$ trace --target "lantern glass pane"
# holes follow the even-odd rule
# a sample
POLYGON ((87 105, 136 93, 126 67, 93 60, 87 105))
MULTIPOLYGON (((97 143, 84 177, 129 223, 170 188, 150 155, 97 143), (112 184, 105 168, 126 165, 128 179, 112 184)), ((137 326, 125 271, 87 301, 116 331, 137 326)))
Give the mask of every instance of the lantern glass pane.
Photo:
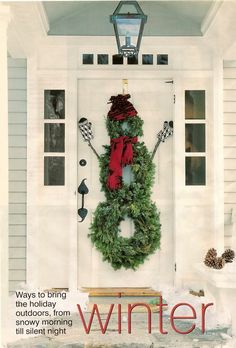
POLYGON ((128 37, 134 36, 138 36, 139 34, 141 23, 141 19, 138 19, 126 18, 124 19, 117 19, 117 24, 118 32, 119 36, 130 36, 128 37))
POLYGON ((121 47, 123 46, 127 47, 131 47, 133 46, 137 47, 138 36, 137 38, 137 36, 127 37, 122 36, 121 38, 120 36, 120 43, 121 47), (127 39, 128 37, 128 41, 127 39))
POLYGON ((138 10, 136 6, 133 4, 131 4, 123 3, 120 8, 118 12, 120 13, 118 14, 128 14, 126 13, 138 14, 138 10))

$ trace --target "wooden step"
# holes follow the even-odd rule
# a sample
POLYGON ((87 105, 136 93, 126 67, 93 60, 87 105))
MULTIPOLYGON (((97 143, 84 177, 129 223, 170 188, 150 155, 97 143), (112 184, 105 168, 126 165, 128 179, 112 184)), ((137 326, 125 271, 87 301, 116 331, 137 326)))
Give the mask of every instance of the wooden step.
POLYGON ((161 292, 153 290, 152 288, 145 287, 141 288, 129 287, 130 288, 122 287, 101 287, 97 288, 85 287, 80 290, 83 292, 89 293, 90 298, 91 297, 126 297, 124 296, 131 297, 151 297, 160 296, 161 292))

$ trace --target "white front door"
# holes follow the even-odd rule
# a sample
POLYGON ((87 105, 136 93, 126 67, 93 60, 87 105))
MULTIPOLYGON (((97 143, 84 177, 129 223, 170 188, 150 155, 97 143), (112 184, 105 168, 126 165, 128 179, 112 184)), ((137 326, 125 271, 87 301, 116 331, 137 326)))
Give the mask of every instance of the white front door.
MULTIPOLYGON (((172 148, 172 137, 168 138, 165 143, 161 143, 154 159, 156 166, 155 182, 153 189, 152 199, 156 204, 160 212, 161 232, 161 248, 140 266, 136 271, 123 269, 115 271, 108 262, 102 261, 102 254, 94 248, 88 235, 93 214, 99 202, 105 200, 99 180, 99 169, 98 160, 78 131, 78 186, 84 178, 89 191, 84 197, 84 206, 88 210, 88 214, 83 222, 78 222, 78 287, 130 287, 159 286, 160 282, 172 283, 174 270, 174 242, 173 219, 172 148), (82 167, 80 163, 83 158, 88 163, 82 167)), ((130 100, 134 105, 139 115, 144 121, 144 135, 140 140, 145 142, 148 149, 152 151, 157 140, 157 132, 162 129, 164 120, 173 120, 173 97, 172 84, 165 83, 165 80, 155 79, 130 79, 128 83, 128 92, 131 96, 130 100)), ((92 124, 94 136, 92 143, 99 154, 103 154, 103 145, 111 143, 105 125, 106 117, 110 107, 107 103, 112 95, 122 94, 122 79, 85 79, 78 81, 78 120, 83 117, 87 118, 92 124)), ((132 221, 122 223, 122 235, 127 237, 131 235, 133 227, 132 221)), ((78 193, 78 209, 81 205, 82 197, 78 193)), ((78 221, 82 220, 78 215, 78 221)))

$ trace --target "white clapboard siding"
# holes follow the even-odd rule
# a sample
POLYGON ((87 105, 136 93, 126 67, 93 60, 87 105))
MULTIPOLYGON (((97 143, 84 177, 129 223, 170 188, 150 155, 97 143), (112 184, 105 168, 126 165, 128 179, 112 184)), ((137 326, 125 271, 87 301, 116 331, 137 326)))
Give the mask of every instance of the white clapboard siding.
POLYGON ((236 135, 224 135, 224 146, 227 147, 232 147, 236 148, 236 135))
POLYGON ((225 248, 231 247, 232 233, 232 210, 236 208, 236 61, 225 61, 224 64, 224 133, 224 200, 224 214, 225 228, 224 232, 225 238, 225 248))
POLYGON ((225 202, 224 207, 224 213, 226 214, 230 214, 230 222, 228 219, 229 223, 231 223, 232 219, 232 209, 236 210, 234 209, 236 209, 236 204, 228 203, 225 202))
POLYGON ((27 127, 26 124, 9 124, 9 135, 15 136, 16 135, 26 135, 27 130, 26 127, 27 127))
POLYGON ((236 122, 236 113, 224 113, 224 123, 225 125, 230 124, 235 124, 236 122))
POLYGON ((22 236, 26 235, 26 225, 11 225, 9 228, 9 236, 22 236))
MULTIPOLYGON (((26 80, 22 78, 14 78, 16 79, 10 78, 12 79, 8 79, 8 82, 9 90, 27 90, 27 80, 26 80)), ((13 69, 15 68, 10 68, 9 66, 9 69, 13 69)))
POLYGON ((224 134, 228 135, 232 135, 235 136, 236 132, 236 124, 232 123, 230 124, 225 124, 224 127, 224 134))
POLYGON ((10 90, 8 96, 8 100, 11 101, 16 101, 20 100, 18 101, 26 100, 27 92, 26 90, 10 90))
POLYGON ((21 113, 22 112, 26 112, 27 110, 27 105, 26 101, 22 101, 16 100, 18 101, 13 101, 11 100, 9 104, 9 112, 17 112, 21 113))
POLYGON ((9 289, 11 293, 18 288, 20 284, 26 282, 26 240, 27 236, 26 215, 27 193, 26 194, 27 163, 27 65, 25 59, 16 59, 8 58, 8 101, 9 143, 9 289))
POLYGON ((26 167, 26 159, 16 158, 12 159, 9 159, 9 170, 24 170, 26 167))
POLYGON ((235 194, 236 190, 236 181, 231 181, 233 182, 225 182, 225 193, 232 193, 234 192, 235 194))
POLYGON ((235 158, 225 158, 224 161, 224 169, 227 170, 236 170, 236 162, 235 158))
POLYGON ((26 202, 26 193, 18 192, 9 192, 9 204, 14 203, 21 203, 25 204, 26 202))
POLYGON ((225 204, 226 203, 231 204, 235 204, 233 203, 236 202, 236 192, 225 192, 224 197, 225 204))
POLYGON ((27 155, 27 151, 26 147, 11 147, 9 150, 9 159, 13 159, 18 158, 26 159, 27 155))
POLYGON ((13 181, 9 182, 9 192, 26 192, 26 182, 24 181, 13 181))
POLYGON ((236 100, 236 90, 225 90, 224 93, 224 101, 232 101, 236 100))
POLYGON ((26 177, 27 175, 26 170, 20 170, 16 171, 10 171, 9 174, 9 181, 26 181, 26 177))
POLYGON ((236 157, 236 148, 232 147, 224 147, 224 157, 228 159, 235 159, 236 157))
POLYGON ((224 101, 224 112, 227 113, 235 113, 236 111, 236 101, 224 101))
POLYGON ((26 75, 26 67, 9 67, 8 75, 9 79, 13 78, 14 79, 19 79, 17 78, 24 79, 26 75))
POLYGON ((235 78, 231 79, 227 78, 228 79, 224 79, 224 91, 227 90, 235 90, 236 88, 236 78, 234 79, 235 78))
POLYGON ((26 260, 24 259, 12 259, 9 261, 9 265, 10 269, 14 270, 18 270, 18 266, 20 270, 21 268, 21 270, 26 268, 26 260))
MULTIPOLYGON (((231 212, 226 212, 225 210, 224 217, 224 225, 231 225, 231 212)), ((228 231, 227 227, 226 229, 225 227, 225 236, 227 235, 228 231)))
POLYGON ((22 125, 27 123, 27 117, 26 113, 17 113, 14 112, 10 113, 10 112, 8 113, 9 119, 9 125, 12 124, 22 124, 22 125))
POLYGON ((224 78, 227 79, 225 78, 229 79, 236 78, 236 67, 226 67, 225 65, 224 70, 224 78))
POLYGON ((9 146, 12 147, 26 147, 27 145, 27 139, 26 135, 17 135, 11 136, 10 134, 9 139, 9 146))
POLYGON ((26 204, 22 204, 12 203, 10 204, 9 205, 9 213, 12 214, 26 214, 26 204))

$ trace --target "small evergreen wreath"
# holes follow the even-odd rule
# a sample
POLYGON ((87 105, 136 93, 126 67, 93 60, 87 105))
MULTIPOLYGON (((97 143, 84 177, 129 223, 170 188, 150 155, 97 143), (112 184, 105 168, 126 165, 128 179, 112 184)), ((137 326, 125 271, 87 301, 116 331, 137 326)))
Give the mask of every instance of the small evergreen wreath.
MULTIPOLYGON (((152 162, 151 155, 143 142, 137 142, 132 145, 133 153, 133 161, 131 168, 134 178, 133 182, 128 185, 123 182, 121 187, 116 190, 110 190, 107 186, 107 178, 109 174, 109 160, 111 152, 111 146, 104 145, 105 153, 99 157, 100 173, 100 181, 107 201, 99 203, 95 212, 92 224, 90 228, 91 232, 89 235, 93 243, 96 247, 103 255, 103 259, 109 262, 115 270, 122 268, 120 267, 135 269, 151 254, 160 246, 160 230, 159 213, 155 205, 151 200, 151 188, 154 181, 155 167, 152 162), (127 217, 133 219, 135 230, 134 234, 131 238, 126 238, 119 235, 120 231, 120 223, 127 217)), ((115 120, 108 117, 106 123, 108 133, 112 139, 122 136, 134 137, 143 135, 142 127, 143 123, 140 117, 136 115, 135 117, 129 117, 124 120, 115 120)))

